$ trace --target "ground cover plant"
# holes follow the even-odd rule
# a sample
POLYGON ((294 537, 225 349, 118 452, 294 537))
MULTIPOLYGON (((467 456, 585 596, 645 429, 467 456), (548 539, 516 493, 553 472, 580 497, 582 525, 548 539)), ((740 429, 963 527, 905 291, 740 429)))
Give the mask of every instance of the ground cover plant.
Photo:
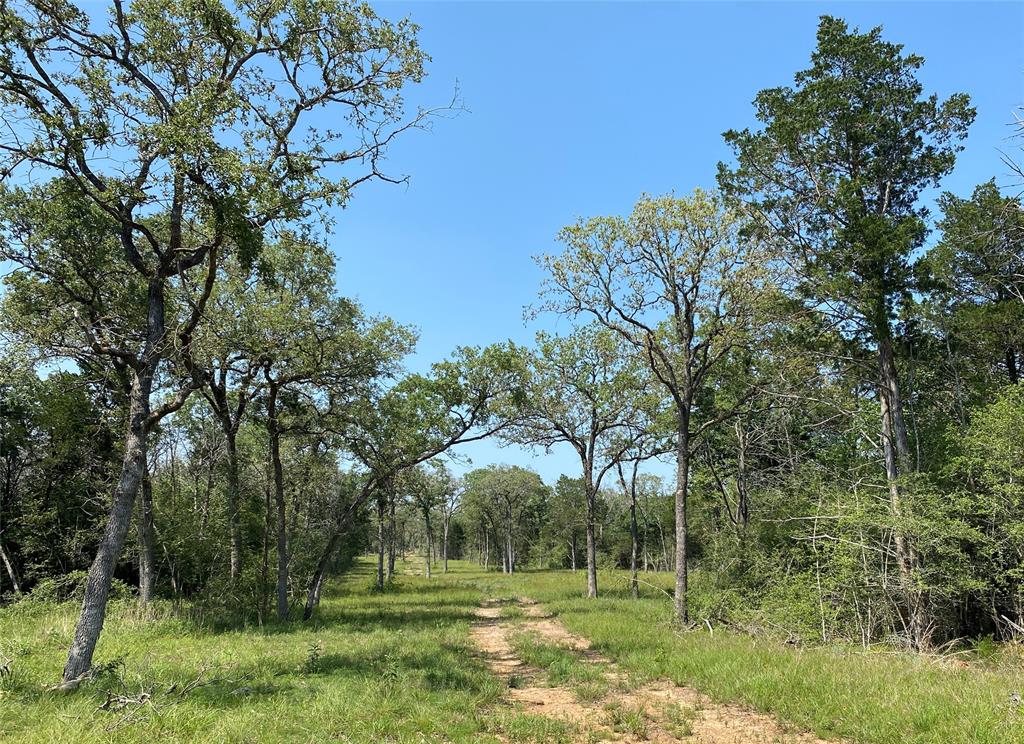
MULTIPOLYGON (((1024 674, 1011 649, 981 649, 951 657, 926 657, 892 649, 865 652, 850 646, 806 647, 787 644, 785 635, 757 638, 723 629, 676 632, 671 623, 672 605, 660 591, 648 587, 638 601, 629 596, 627 571, 601 572, 609 594, 598 603, 587 601, 584 572, 534 570, 511 576, 484 571, 469 562, 451 561, 449 573, 424 579, 417 561, 398 561, 398 576, 385 592, 374 589, 372 560, 363 558, 325 593, 322 612, 311 626, 294 619, 258 625, 201 624, 183 608, 157 602, 141 613, 132 598, 115 600, 116 630, 103 636, 96 675, 73 694, 55 694, 50 688, 61 663, 61 649, 73 627, 75 604, 29 599, 0 615, 3 661, 0 731, 5 740, 30 742, 77 741, 323 741, 498 741, 500 736, 523 742, 573 741, 577 730, 570 722, 552 720, 505 703, 506 683, 488 670, 468 636, 476 608, 487 598, 529 597, 638 681, 664 679, 699 689, 718 702, 738 702, 825 738, 884 744, 900 742, 1021 742, 1021 712, 1012 697, 1024 684, 1024 674)), ((602 681, 600 671, 578 653, 525 632, 513 637, 515 647, 527 665, 544 673, 544 684, 569 685, 583 698, 600 702, 615 685, 602 681)), ((642 717, 621 706, 607 713, 625 727, 641 727, 642 717)), ((527 615, 505 611, 501 618, 515 627, 527 615)), ((671 573, 650 577, 670 588, 671 573)))

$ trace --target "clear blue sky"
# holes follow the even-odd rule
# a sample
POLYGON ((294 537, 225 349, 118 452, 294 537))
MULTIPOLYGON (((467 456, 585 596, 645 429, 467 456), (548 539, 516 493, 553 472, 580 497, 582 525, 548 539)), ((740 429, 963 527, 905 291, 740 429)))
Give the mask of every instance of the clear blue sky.
MULTIPOLYGON (((530 256, 556 250, 555 233, 578 216, 625 213, 640 194, 714 186, 715 163, 730 156, 720 139, 723 130, 753 125, 751 100, 760 89, 792 82, 793 73, 809 64, 819 14, 828 12, 864 29, 881 24, 887 38, 926 58, 920 76, 928 91, 942 96, 967 91, 979 111, 966 148, 944 188, 966 194, 977 182, 1007 175, 998 151, 1015 145, 1007 141, 1014 110, 1024 103, 1024 4, 1018 3, 524 3, 391 3, 376 6, 386 17, 410 16, 422 26, 421 44, 433 59, 427 81, 409 92, 410 103, 445 104, 458 80, 468 113, 436 123, 431 133, 412 133, 391 150, 389 171, 412 176, 409 186, 370 185, 359 192, 339 219, 333 243, 339 259, 338 283, 342 292, 360 299, 367 309, 418 326, 422 337, 412 367, 421 369, 459 345, 485 344, 510 338, 528 344, 538 326, 566 329, 566 322, 552 318, 526 326, 521 311, 535 299, 542 276, 530 256)), ((475 467, 496 461, 530 465, 550 483, 563 471, 575 475, 579 462, 568 448, 547 455, 485 443, 463 447, 475 467)))

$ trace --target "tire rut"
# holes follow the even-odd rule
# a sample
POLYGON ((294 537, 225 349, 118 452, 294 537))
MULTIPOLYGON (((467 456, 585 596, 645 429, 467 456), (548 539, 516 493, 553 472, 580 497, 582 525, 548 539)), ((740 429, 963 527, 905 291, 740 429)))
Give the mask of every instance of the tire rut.
POLYGON ((506 683, 505 702, 526 713, 567 722, 577 731, 574 742, 606 741, 626 744, 683 742, 693 744, 831 744, 811 734, 792 731, 773 718, 733 704, 720 704, 691 688, 676 685, 665 679, 642 683, 632 679, 611 660, 592 649, 588 640, 573 634, 532 599, 519 597, 511 599, 489 599, 476 608, 470 636, 486 665, 506 683), (515 651, 515 640, 521 633, 570 652, 597 672, 601 688, 584 690, 582 685, 552 684, 544 670, 529 666, 515 651), (505 607, 513 607, 514 617, 502 617, 505 607))

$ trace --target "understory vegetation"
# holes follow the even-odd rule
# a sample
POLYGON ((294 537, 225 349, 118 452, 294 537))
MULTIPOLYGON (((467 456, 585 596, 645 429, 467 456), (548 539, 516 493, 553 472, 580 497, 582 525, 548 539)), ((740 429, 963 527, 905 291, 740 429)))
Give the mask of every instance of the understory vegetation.
MULTIPOLYGON (((535 570, 508 576, 461 561, 451 563, 449 574, 426 580, 417 561, 398 559, 396 579, 385 593, 373 589, 373 560, 364 558, 326 589, 317 622, 273 621, 266 625, 213 625, 197 620, 189 608, 158 600, 143 613, 129 595, 113 601, 108 631, 98 647, 96 671, 75 696, 56 696, 47 691, 63 663, 63 651, 74 626, 76 603, 29 599, 1 615, 0 737, 16 742, 283 741, 419 742, 425 739, 458 742, 574 742, 572 726, 502 705, 503 683, 491 674, 476 655, 468 636, 474 608, 485 598, 523 596, 538 600, 571 630, 640 679, 663 677, 699 688, 718 701, 738 701, 823 736, 883 744, 1022 742, 1021 712, 1010 696, 1024 686, 1018 647, 980 645, 949 660, 900 652, 860 652, 844 646, 808 647, 771 635, 756 638, 719 629, 680 633, 671 624, 671 605, 657 589, 645 587, 639 600, 631 599, 626 571, 600 571, 607 597, 598 605, 585 599, 585 572, 535 570)), ((599 698, 594 669, 568 651, 525 638, 517 645, 528 665, 545 670, 551 684, 568 684, 599 698)), ((652 575, 652 584, 671 587, 671 573, 652 575)))

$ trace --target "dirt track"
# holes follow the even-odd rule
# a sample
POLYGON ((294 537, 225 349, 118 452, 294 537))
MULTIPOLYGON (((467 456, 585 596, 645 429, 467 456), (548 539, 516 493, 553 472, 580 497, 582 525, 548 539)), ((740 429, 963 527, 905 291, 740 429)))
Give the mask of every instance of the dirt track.
POLYGON ((576 729, 578 742, 596 741, 707 744, 764 744, 785 742, 795 744, 829 744, 814 735, 789 731, 773 718, 733 705, 718 704, 691 688, 681 687, 664 680, 640 683, 633 681, 609 659, 592 650, 587 640, 569 633, 562 624, 530 599, 517 598, 513 600, 489 600, 477 609, 471 636, 489 668, 507 682, 507 702, 528 713, 566 721, 576 729), (571 650, 585 663, 595 665, 608 691, 596 700, 569 686, 551 685, 543 670, 529 667, 515 652, 512 638, 519 633, 534 634, 539 642, 571 650), (503 607, 519 607, 518 617, 503 618, 503 607))

